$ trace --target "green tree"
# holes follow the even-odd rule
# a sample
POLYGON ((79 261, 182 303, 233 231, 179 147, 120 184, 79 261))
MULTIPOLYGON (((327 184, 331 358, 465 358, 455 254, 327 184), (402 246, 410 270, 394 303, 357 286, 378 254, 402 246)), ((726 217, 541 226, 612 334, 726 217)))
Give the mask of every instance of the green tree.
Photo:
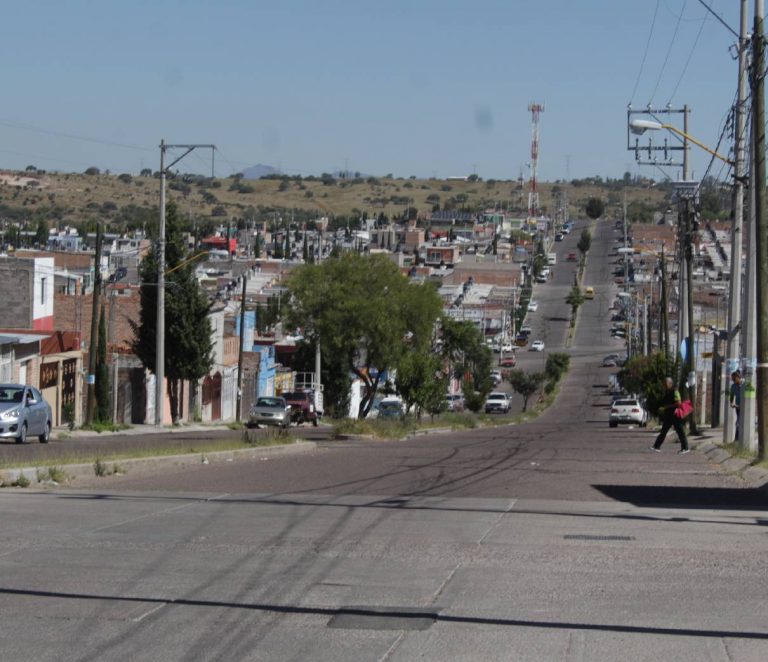
POLYGON ((585 209, 585 211, 588 217, 594 220, 600 218, 603 214, 605 209, 604 204, 599 198, 592 197, 588 199, 585 209))
MULTIPOLYGON (((196 381, 209 373, 213 365, 213 346, 211 325, 209 319, 210 305, 196 278, 191 265, 181 265, 188 255, 181 228, 182 224, 176 206, 171 200, 166 209, 166 247, 165 348, 165 372, 173 422, 178 423, 180 380, 196 381)), ((141 282, 139 322, 130 321, 134 336, 132 347, 144 366, 154 373, 156 368, 157 276, 157 260, 153 253, 143 260, 140 270, 141 282)))
MULTIPOLYGON (((290 324, 301 327, 309 342, 320 342, 323 356, 335 356, 344 370, 353 374, 363 383, 364 391, 358 414, 361 419, 368 415, 385 372, 396 368, 405 351, 428 352, 435 321, 439 318, 441 303, 433 284, 412 284, 387 257, 380 255, 369 256, 347 252, 318 264, 300 265, 288 279, 291 301, 288 320, 290 324)), ((331 400, 341 400, 343 394, 331 394, 331 400)))
POLYGON ((36 244, 42 248, 45 248, 47 244, 49 234, 49 230, 48 225, 46 221, 41 219, 37 224, 35 239, 36 244))
POLYGON ((95 386, 96 408, 94 417, 96 421, 104 423, 110 421, 110 394, 108 374, 107 355, 107 344, 106 321, 105 307, 102 302, 99 319, 95 381, 95 386))
POLYGON ((566 298, 566 303, 571 306, 571 324, 574 325, 576 316, 579 306, 584 303, 584 298, 580 288, 580 287, 574 285, 570 292, 566 298))
POLYGON ((663 352, 657 352, 647 356, 641 355, 629 359, 618 373, 617 378, 622 388, 629 393, 639 395, 644 402, 645 407, 651 415, 658 416, 658 412, 665 390, 664 381, 667 376, 675 377, 677 367, 675 361, 666 357, 663 352))
POLYGON ((515 391, 523 397, 523 412, 527 411, 527 406, 529 398, 541 387, 545 377, 543 373, 528 373, 519 369, 515 369, 508 372, 507 379, 515 391))
POLYGON ((444 317, 441 322, 442 344, 442 356, 447 362, 455 378, 460 378, 467 408, 475 412, 480 411, 488 394, 494 385, 490 376, 492 354, 484 341, 483 334, 474 323, 444 317))
POLYGON ((396 387, 398 393, 406 406, 406 412, 415 406, 417 418, 421 418, 422 412, 426 411, 433 415, 440 411, 444 403, 448 382, 448 378, 442 371, 439 357, 419 351, 406 351, 400 359, 397 366, 396 387))
POLYGON ((591 245, 591 234, 587 228, 583 229, 579 240, 577 244, 577 248, 582 255, 582 260, 590 249, 591 245))
POLYGON ((554 352, 549 354, 546 361, 544 373, 546 378, 552 382, 558 382, 568 370, 570 363, 570 355, 564 352, 554 352))

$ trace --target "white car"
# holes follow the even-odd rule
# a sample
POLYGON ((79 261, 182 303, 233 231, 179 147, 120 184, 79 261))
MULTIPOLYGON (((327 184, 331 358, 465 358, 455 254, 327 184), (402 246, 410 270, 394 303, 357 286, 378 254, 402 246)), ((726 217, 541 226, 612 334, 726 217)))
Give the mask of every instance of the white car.
POLYGON ((645 427, 648 421, 649 415, 637 398, 621 398, 613 401, 609 417, 609 427, 616 427, 620 423, 636 424, 641 427, 645 427))
POLYGON ((528 303, 527 308, 528 312, 536 312, 538 309, 538 302, 534 300, 532 300, 528 303))
POLYGON ((502 382, 502 376, 501 371, 497 369, 493 369, 490 373, 490 376, 495 386, 502 382))
POLYGON ((509 341, 505 341, 501 346, 501 352, 508 353, 513 351, 514 349, 514 345, 509 341))
POLYGON ((543 352, 545 348, 545 345, 543 341, 539 340, 535 340, 532 344, 531 347, 531 351, 543 352))
POLYGON ((13 439, 18 443, 24 443, 29 436, 37 436, 41 443, 48 443, 52 425, 52 409, 37 389, 27 385, 17 384, 0 384, 0 439, 13 439))
POLYGON ((496 412, 505 413, 509 413, 511 403, 511 399, 509 393, 499 392, 492 392, 487 397, 485 405, 485 413, 492 413, 496 412))

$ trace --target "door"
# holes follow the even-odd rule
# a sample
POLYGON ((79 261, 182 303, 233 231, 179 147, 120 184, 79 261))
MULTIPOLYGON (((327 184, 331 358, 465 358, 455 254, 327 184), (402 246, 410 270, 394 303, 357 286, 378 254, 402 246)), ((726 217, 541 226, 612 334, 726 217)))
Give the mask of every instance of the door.
POLYGON ((212 392, 211 396, 212 412, 212 420, 221 420, 221 406, 222 384, 222 379, 221 374, 218 372, 214 374, 212 381, 212 392))

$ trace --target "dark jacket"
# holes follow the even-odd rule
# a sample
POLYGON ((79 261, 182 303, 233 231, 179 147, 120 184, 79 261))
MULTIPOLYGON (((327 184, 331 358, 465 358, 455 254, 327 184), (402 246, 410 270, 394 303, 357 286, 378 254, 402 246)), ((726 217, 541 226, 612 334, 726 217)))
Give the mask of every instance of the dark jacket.
POLYGON ((660 415, 663 420, 675 420, 674 411, 681 401, 681 397, 679 391, 675 389, 666 390, 661 400, 660 415))

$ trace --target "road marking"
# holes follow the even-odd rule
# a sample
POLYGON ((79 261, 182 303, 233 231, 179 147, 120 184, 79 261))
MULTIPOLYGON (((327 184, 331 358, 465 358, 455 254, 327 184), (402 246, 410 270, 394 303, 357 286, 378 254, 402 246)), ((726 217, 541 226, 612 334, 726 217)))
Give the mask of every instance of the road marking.
POLYGON ((158 605, 138 616, 131 619, 132 621, 137 623, 141 621, 145 618, 153 614, 161 609, 167 605, 167 602, 158 605))

